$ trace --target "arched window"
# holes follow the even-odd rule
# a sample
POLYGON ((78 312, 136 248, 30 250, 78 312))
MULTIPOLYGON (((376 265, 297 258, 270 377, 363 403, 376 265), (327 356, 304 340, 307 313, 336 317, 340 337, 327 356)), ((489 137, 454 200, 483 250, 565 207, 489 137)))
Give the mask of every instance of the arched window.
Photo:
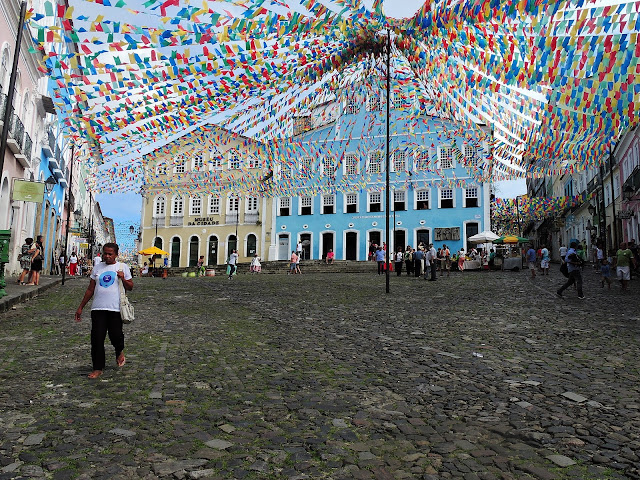
POLYGON ((199 238, 195 235, 190 238, 189 247, 189 266, 191 267, 196 266, 198 261, 199 238))
POLYGON ((247 243, 246 247, 247 249, 246 256, 250 257, 254 257, 252 256, 257 253, 257 240, 255 235, 250 233, 247 237, 247 243))
POLYGON ((182 216, 183 214, 183 201, 182 197, 175 197, 173 198, 172 211, 172 215, 175 216, 182 216))
POLYGON ((9 58, 10 54, 8 45, 7 47, 6 45, 2 52, 2 57, 0 65, 0 87, 2 87, 1 93, 5 93, 8 87, 8 78, 9 58))
POLYGON ((158 237, 155 237, 154 242, 154 246, 162 250, 163 248, 163 243, 162 238, 158 237))
POLYGON ((209 237, 208 254, 207 265, 217 265, 218 238, 217 236, 213 235, 209 237))
POLYGON ((165 214, 165 197, 163 196, 159 196, 155 198, 154 211, 154 217, 163 217, 165 214))
POLYGON ((234 251, 232 250, 237 250, 237 243, 236 236, 234 235, 230 235, 227 240, 228 251, 228 255, 229 255, 234 251))
POLYGON ((21 118, 24 124, 25 123, 26 125, 27 120, 28 112, 29 114, 30 97, 28 91, 26 91, 24 97, 23 106, 21 118))

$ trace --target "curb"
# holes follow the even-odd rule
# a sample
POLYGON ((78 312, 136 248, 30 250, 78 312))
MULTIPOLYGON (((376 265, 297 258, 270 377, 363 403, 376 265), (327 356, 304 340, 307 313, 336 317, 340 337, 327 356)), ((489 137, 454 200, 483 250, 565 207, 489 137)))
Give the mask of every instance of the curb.
MULTIPOLYGON (((15 304, 24 303, 46 291, 53 287, 62 283, 62 278, 60 277, 46 284, 37 286, 38 288, 16 295, 10 295, 0 298, 0 313, 4 313, 10 310, 15 304)), ((66 283, 71 278, 65 278, 66 283)))

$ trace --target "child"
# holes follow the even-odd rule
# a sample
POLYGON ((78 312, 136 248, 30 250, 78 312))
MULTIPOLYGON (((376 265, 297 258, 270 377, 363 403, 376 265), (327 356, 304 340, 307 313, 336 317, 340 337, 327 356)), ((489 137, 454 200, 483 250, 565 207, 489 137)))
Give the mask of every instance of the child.
POLYGON ((602 262, 600 270, 601 276, 601 287, 604 288, 604 284, 606 280, 608 285, 608 289, 611 289, 611 278, 610 280, 611 274, 609 262, 609 258, 606 259, 602 259, 602 262))

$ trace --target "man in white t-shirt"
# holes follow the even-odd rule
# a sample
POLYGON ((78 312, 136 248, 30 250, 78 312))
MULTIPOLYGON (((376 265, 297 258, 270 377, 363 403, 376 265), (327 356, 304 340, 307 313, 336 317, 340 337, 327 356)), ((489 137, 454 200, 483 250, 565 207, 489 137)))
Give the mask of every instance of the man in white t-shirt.
POLYGON ((91 318, 92 322, 91 335, 91 351, 93 370, 87 377, 94 379, 102 375, 105 364, 105 356, 104 343, 107 332, 115 351, 117 365, 121 367, 125 365, 124 346, 124 334, 122 328, 122 320, 120 314, 120 289, 119 282, 122 281, 125 290, 133 290, 132 275, 127 264, 116 262, 118 251, 118 245, 114 243, 106 243, 103 247, 102 261, 96 264, 91 272, 89 285, 75 315, 76 322, 80 322, 84 307, 92 297, 91 318))
POLYGON ((236 271, 238 258, 237 250, 233 250, 230 256, 229 257, 229 261, 228 263, 230 267, 229 274, 229 279, 232 279, 232 277, 236 271))
POLYGON ((302 256, 303 247, 301 242, 299 241, 296 246, 296 253, 300 259, 301 255, 302 256))
POLYGON ((95 258, 94 256, 93 263, 94 267, 96 266, 103 261, 102 256, 101 258, 100 252, 97 252, 95 258))

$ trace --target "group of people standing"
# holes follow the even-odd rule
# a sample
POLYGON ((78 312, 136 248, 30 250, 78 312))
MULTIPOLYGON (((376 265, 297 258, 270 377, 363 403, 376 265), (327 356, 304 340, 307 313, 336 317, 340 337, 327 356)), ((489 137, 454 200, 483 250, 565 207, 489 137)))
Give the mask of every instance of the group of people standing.
POLYGON ((22 245, 19 260, 22 271, 17 281, 17 284, 22 285, 39 285, 40 275, 43 265, 44 255, 43 236, 38 235, 34 243, 33 238, 26 238, 24 244, 22 245))
MULTIPOLYGON (((396 275, 401 276, 404 263, 408 277, 409 276, 419 277, 423 275, 431 281, 437 280, 437 271, 440 270, 442 277, 446 269, 447 275, 450 275, 452 263, 460 258, 464 263, 465 256, 463 250, 452 256, 450 248, 445 244, 437 250, 432 243, 427 246, 420 244, 415 250, 409 245, 404 249, 399 247, 395 254, 393 260, 395 264, 396 275)), ((378 262, 378 274, 381 274, 384 269, 385 253, 380 246, 376 252, 376 259, 378 262)), ((457 267, 462 271, 464 267, 463 263, 457 267)))

